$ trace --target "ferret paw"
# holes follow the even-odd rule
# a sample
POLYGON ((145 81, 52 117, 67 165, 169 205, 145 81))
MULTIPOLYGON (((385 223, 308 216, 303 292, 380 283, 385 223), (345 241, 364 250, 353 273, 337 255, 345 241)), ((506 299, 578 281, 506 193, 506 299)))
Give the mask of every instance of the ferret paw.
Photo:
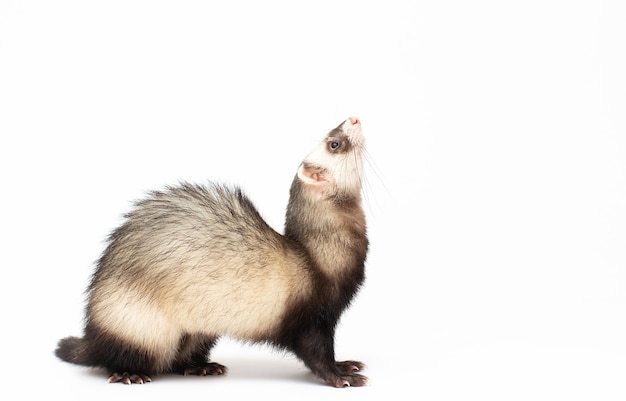
POLYGON ((108 380, 109 383, 115 383, 120 382, 124 384, 129 384, 133 383, 138 384, 142 384, 153 381, 149 376, 142 374, 138 374, 125 372, 121 374, 115 372, 111 374, 108 380))
POLYGON ((356 387, 365 386, 369 379, 361 374, 355 373, 365 369, 366 365, 362 362, 349 360, 350 361, 339 361, 335 362, 336 367, 340 374, 341 375, 333 377, 327 382, 336 387, 349 387, 353 386, 356 387))
POLYGON ((211 362, 199 367, 190 367, 185 369, 183 373, 185 376, 192 375, 204 376, 211 375, 211 376, 218 375, 223 375, 227 373, 227 367, 218 363, 211 362))
POLYGON ((357 361, 343 361, 339 362, 339 360, 336 364, 337 369, 343 374, 348 374, 356 372, 361 371, 367 367, 364 363, 357 361))
POLYGON ((368 378, 362 375, 355 373, 348 373, 332 378, 331 380, 327 380, 330 384, 337 388, 348 387, 358 387, 367 385, 368 381, 368 378))

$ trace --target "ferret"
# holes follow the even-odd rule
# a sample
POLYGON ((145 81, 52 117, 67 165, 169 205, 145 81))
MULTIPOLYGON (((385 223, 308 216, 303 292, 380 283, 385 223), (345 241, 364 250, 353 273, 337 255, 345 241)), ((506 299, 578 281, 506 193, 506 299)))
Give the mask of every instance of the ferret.
POLYGON ((293 353, 316 375, 332 387, 365 386, 368 379, 359 373, 365 366, 361 361, 335 361, 334 336, 338 320, 364 282, 366 256, 368 249, 365 215, 361 205, 362 165, 365 143, 359 119, 351 117, 329 132, 301 163, 291 185, 283 235, 267 224, 241 188, 217 183, 198 185, 183 182, 149 194, 145 199, 137 201, 121 226, 111 233, 89 284, 83 337, 68 337, 60 340, 55 353, 62 360, 81 365, 104 368, 110 372, 109 382, 138 383, 150 382, 153 375, 178 372, 187 375, 221 375, 227 373, 227 367, 209 360, 209 353, 221 336, 248 342, 269 344, 293 353))

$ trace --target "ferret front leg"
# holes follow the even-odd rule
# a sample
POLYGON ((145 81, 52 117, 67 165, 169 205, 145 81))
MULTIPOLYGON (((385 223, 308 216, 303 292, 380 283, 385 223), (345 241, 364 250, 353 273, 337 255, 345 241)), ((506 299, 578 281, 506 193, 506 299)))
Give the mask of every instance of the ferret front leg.
POLYGON ((208 361, 211 350, 217 342, 217 338, 209 337, 199 334, 184 334, 181 338, 177 357, 173 365, 173 371, 182 373, 183 375, 212 376, 226 374, 227 370, 226 366, 213 362, 208 361))
POLYGON ((368 378, 356 372, 361 371, 365 366, 363 363, 355 361, 347 361, 339 362, 335 361, 334 350, 334 334, 332 331, 327 333, 317 330, 312 330, 306 333, 302 333, 299 338, 295 347, 295 353, 305 364, 312 372, 329 384, 335 387, 363 386, 367 384, 368 378))

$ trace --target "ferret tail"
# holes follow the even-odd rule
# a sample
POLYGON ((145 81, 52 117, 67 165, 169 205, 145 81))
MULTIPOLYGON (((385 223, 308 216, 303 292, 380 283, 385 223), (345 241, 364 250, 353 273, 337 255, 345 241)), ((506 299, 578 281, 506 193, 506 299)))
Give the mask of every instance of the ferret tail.
POLYGON ((89 354, 86 339, 72 336, 61 339, 58 343, 58 345, 55 351, 56 356, 65 361, 80 365, 91 366, 92 364, 89 354))

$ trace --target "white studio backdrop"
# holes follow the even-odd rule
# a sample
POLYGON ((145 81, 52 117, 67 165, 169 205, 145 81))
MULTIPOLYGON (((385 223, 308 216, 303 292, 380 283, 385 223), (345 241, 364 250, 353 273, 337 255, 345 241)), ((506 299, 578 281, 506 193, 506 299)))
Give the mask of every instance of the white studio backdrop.
POLYGON ((3 374, 23 396, 43 392, 73 399, 190 396, 272 395, 277 398, 376 399, 393 394, 405 399, 624 399, 626 316, 626 139, 626 6, 621 1, 486 1, 270 2, 136 1, 0 1, 0 207, 3 374), (366 203, 371 241, 367 284, 341 321, 337 336, 337 358, 364 360, 371 383, 367 388, 336 390, 317 383, 291 355, 225 340, 214 349, 215 359, 231 368, 227 378, 160 377, 147 386, 107 386, 105 373, 61 363, 52 355, 58 338, 81 333, 85 289, 106 237, 144 192, 181 181, 217 180, 242 185, 270 224, 281 231, 289 186, 299 162, 325 133, 351 115, 360 117, 368 144, 366 203))

